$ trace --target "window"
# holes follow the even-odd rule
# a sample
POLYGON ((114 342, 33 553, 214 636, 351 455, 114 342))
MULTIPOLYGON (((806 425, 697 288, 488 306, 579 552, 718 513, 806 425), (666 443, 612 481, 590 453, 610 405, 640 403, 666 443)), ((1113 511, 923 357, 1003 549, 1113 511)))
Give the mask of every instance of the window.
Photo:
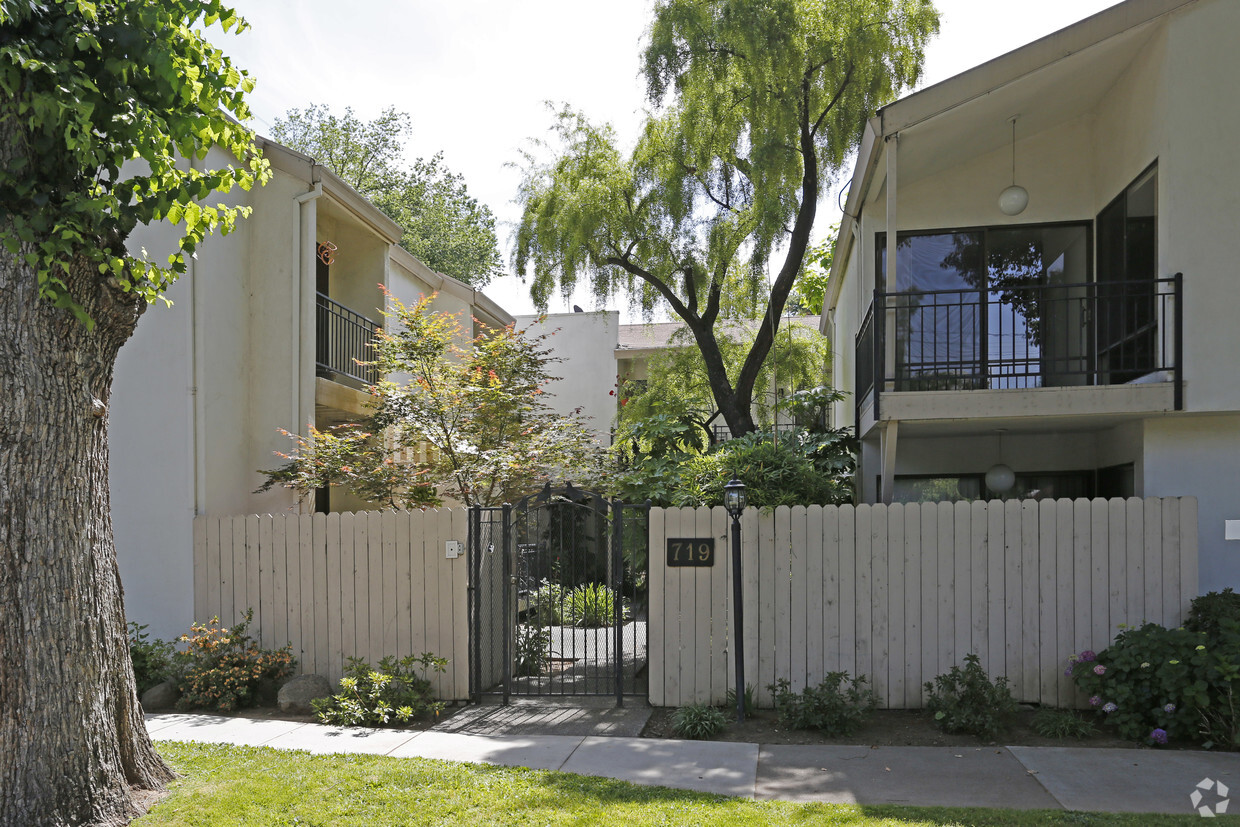
MULTIPOLYGON (((987 228, 898 235, 896 293, 886 295, 886 308, 894 310, 896 347, 896 390, 931 390, 1004 389, 1088 383, 1090 364, 1085 303, 1090 275, 1090 231, 1086 223, 987 228)), ((886 284, 886 235, 879 233, 877 243, 879 282, 886 284)))
MULTIPOLYGON (((1084 470, 1060 472, 1018 472, 1013 489, 1000 495, 988 490, 984 482, 984 474, 971 474, 952 476, 925 476, 897 475, 894 486, 893 502, 951 502, 990 499, 1012 500, 1093 497, 1098 488, 1095 478, 1099 472, 1084 470)), ((1118 494, 1102 494, 1106 496, 1121 496, 1118 494)))

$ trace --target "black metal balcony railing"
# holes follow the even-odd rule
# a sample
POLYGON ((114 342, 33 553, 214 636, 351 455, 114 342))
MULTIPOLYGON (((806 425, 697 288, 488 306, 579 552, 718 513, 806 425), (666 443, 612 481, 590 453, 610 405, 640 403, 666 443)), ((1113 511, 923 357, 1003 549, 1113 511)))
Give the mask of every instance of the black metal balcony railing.
MULTIPOLYGON (((759 431, 770 434, 785 433, 791 433, 808 429, 816 425, 826 427, 826 419, 822 418, 818 423, 802 421, 776 423, 759 427, 759 431)), ((712 425, 712 431, 713 437, 716 444, 732 440, 732 436, 729 426, 725 425, 712 425)))
POLYGON ((856 393, 858 420, 861 406, 872 390, 876 420, 881 391, 1010 389, 1091 385, 1117 385, 1164 372, 1175 385, 1175 409, 1182 409, 1182 273, 1168 279, 1040 285, 993 284, 988 291, 958 290, 887 293, 878 290, 856 336, 856 393), (894 347, 888 348, 887 337, 894 337, 894 347))
POLYGON ((378 381, 379 375, 374 366, 365 363, 375 359, 371 343, 375 337, 377 323, 318 292, 316 314, 316 371, 318 375, 337 380, 350 380, 347 384, 371 385, 378 381))

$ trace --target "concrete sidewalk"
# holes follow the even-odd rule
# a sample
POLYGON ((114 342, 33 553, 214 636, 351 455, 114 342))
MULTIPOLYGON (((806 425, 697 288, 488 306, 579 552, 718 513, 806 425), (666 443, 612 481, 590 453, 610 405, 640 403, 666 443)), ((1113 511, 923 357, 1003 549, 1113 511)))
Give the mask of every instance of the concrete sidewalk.
POLYGON ((156 741, 191 741, 305 750, 317 754, 356 753, 425 758, 547 769, 747 798, 863 804, 886 804, 1192 814, 1205 807, 1221 814, 1233 786, 1240 798, 1240 755, 1214 752, 1054 747, 917 747, 791 746, 590 735, 538 734, 483 735, 433 730, 418 732, 338 728, 316 724, 192 714, 147 714, 148 730, 156 741))

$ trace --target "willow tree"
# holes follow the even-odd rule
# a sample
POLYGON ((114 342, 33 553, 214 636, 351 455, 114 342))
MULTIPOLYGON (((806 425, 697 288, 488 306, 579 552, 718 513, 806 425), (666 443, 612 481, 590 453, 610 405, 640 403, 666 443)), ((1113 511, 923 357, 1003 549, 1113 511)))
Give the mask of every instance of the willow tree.
POLYGON ((584 277, 597 297, 606 297, 623 288, 647 311, 662 303, 685 322, 702 353, 716 405, 734 435, 754 431, 751 403, 760 370, 778 330, 781 314, 804 258, 824 186, 857 143, 867 117, 919 77, 926 41, 938 28, 938 16, 930 0, 659 0, 644 52, 643 73, 652 110, 631 153, 622 153, 611 128, 592 125, 582 113, 562 110, 554 130, 551 161, 530 159, 520 193, 524 213, 517 234, 516 267, 532 277, 532 298, 543 307, 556 286, 567 296, 584 277), (730 380, 715 336, 725 284, 734 276, 749 280, 766 298, 763 322, 734 380, 730 380))
POLYGON ((109 512, 107 414, 115 358, 147 305, 169 286, 207 232, 231 229, 241 210, 202 202, 209 194, 265 177, 266 165, 253 154, 252 135, 235 121, 249 117, 243 98, 251 83, 193 27, 218 23, 227 31, 244 24, 217 0, 111 0, 46 3, 0 0, 0 825, 124 824, 136 813, 130 788, 157 789, 171 777, 147 735, 135 690, 109 512), (125 239, 136 226, 162 219, 178 226, 179 248, 166 263, 129 255, 125 239), (231 168, 203 169, 206 150, 215 144, 227 148, 241 161, 231 168))

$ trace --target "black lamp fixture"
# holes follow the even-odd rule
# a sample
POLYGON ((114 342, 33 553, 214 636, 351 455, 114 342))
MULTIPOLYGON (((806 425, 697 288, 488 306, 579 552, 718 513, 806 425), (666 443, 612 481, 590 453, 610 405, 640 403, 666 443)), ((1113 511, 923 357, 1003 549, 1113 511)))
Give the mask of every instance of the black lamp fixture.
POLYGON ((738 723, 743 723, 745 718, 744 702, 745 692, 744 660, 742 635, 743 625, 743 616, 741 574, 741 532, 740 519, 746 506, 746 487, 734 474, 732 479, 723 487, 725 508, 732 518, 731 547, 733 590, 733 619, 732 645, 735 655, 737 718, 738 723))
POLYGON ((734 520, 738 520, 746 506, 746 485, 734 476, 724 487, 724 507, 734 520))

